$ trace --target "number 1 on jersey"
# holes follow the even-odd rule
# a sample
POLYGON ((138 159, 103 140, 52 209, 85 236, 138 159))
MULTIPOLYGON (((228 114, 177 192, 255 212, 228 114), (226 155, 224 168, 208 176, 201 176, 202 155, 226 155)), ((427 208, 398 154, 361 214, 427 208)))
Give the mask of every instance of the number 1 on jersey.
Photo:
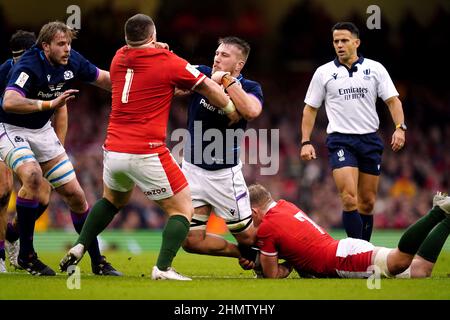
POLYGON ((125 82, 122 94, 121 102, 124 103, 128 103, 128 98, 133 78, 134 70, 128 68, 125 77, 125 82))

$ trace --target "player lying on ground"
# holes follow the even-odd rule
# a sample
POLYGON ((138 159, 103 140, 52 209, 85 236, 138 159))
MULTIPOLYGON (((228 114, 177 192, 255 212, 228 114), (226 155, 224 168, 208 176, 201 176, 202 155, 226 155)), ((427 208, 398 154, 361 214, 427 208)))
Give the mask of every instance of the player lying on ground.
MULTIPOLYGON (((406 230, 395 249, 377 247, 365 240, 350 238, 335 240, 319 226, 312 221, 304 212, 293 204, 284 200, 274 201, 269 192, 262 186, 257 184, 249 187, 254 225, 258 228, 254 243, 260 249, 259 260, 263 276, 269 278, 286 278, 294 268, 302 276, 323 278, 327 277, 336 278, 366 278, 378 271, 385 277, 419 278, 430 277, 435 263, 450 232, 450 197, 438 192, 433 199, 433 208, 424 216, 406 230), (280 264, 278 258, 287 260, 280 264)), ((245 269, 255 268, 255 262, 241 257, 240 264, 245 269)))

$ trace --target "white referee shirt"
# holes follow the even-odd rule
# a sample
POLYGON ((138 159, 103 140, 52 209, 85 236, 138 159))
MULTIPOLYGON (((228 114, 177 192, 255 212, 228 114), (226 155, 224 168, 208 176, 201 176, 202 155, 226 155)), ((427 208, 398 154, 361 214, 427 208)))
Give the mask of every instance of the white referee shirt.
POLYGON ((329 123, 326 130, 328 134, 335 132, 350 134, 363 134, 376 132, 379 127, 379 119, 376 109, 376 100, 378 96, 384 101, 394 96, 399 95, 385 67, 381 63, 360 56, 350 69, 342 64, 336 59, 319 67, 314 74, 306 94, 305 103, 315 108, 319 108, 324 100, 329 123))

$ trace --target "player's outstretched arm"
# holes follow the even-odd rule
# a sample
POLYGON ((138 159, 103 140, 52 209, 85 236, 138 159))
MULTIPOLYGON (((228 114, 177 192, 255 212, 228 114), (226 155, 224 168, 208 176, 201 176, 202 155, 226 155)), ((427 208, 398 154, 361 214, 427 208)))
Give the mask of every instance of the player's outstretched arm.
POLYGON ((262 106, 260 102, 254 95, 246 93, 234 78, 230 76, 228 72, 217 71, 212 75, 211 79, 219 84, 222 84, 226 90, 228 94, 233 101, 239 113, 242 117, 248 121, 252 120, 259 116, 262 111, 262 106))
POLYGON ((278 261, 278 256, 268 256, 261 253, 260 256, 260 261, 263 272, 265 278, 286 278, 290 273, 292 269, 287 267, 287 264, 279 264, 278 261))
POLYGON ((107 71, 100 69, 99 70, 99 74, 96 81, 93 82, 94 85, 103 89, 107 91, 111 92, 112 88, 111 84, 110 73, 107 71))
POLYGON ((75 94, 80 91, 75 89, 65 90, 61 95, 56 98, 52 100, 46 101, 41 100, 29 99, 24 97, 15 90, 6 90, 4 95, 3 104, 3 108, 5 112, 21 114, 25 114, 38 112, 45 111, 62 107, 71 99, 75 98, 75 94))

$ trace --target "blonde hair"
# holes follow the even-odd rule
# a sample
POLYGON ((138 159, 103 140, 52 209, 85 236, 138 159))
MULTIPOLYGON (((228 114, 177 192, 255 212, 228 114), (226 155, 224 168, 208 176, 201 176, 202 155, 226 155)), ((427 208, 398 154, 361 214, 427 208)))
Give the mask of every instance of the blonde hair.
POLYGON ((248 187, 250 198, 251 206, 254 207, 259 207, 261 208, 267 205, 273 201, 273 199, 269 191, 263 186, 259 184, 253 184, 248 187))
POLYGON ((54 21, 46 24, 42 27, 40 31, 36 42, 39 47, 42 47, 42 43, 46 43, 50 44, 53 39, 57 33, 57 32, 61 32, 65 34, 70 40, 76 39, 77 31, 71 28, 64 23, 59 21, 54 21))

